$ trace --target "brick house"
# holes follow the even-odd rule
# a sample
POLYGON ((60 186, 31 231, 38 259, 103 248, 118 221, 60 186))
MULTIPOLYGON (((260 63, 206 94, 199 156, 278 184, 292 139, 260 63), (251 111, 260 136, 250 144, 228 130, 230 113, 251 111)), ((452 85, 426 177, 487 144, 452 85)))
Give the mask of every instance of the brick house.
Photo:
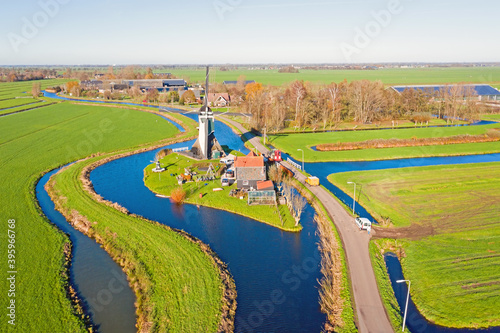
POLYGON ((258 182, 266 180, 266 170, 263 157, 261 156, 246 156, 242 157, 236 157, 234 164, 235 172, 235 176, 237 184, 237 188, 239 189, 243 188, 248 189, 252 188, 257 190, 257 184, 258 182))

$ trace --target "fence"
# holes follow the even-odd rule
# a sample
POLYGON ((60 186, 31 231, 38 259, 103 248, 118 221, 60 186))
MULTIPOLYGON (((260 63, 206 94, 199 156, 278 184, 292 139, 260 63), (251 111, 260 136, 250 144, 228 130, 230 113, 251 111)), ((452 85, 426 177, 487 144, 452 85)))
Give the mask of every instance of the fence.
POLYGON ((301 165, 295 162, 289 158, 287 158, 287 162, 289 163, 296 168, 300 170, 302 170, 302 169, 301 165))
POLYGON ((176 148, 172 149, 172 152, 176 152, 187 151, 189 150, 189 147, 183 147, 179 148, 176 148))

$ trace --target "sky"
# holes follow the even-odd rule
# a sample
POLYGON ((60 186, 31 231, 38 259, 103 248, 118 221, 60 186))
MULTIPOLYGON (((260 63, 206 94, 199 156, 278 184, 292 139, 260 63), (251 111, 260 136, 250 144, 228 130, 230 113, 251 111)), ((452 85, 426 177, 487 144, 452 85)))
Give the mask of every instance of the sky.
POLYGON ((313 0, 309 1, 287 0, 196 0, 186 1, 156 0, 135 1, 129 0, 25 0, 21 1, 3 1, 0 25, 0 65, 87 64, 197 64, 322 63, 437 62, 500 62, 499 21, 500 0, 443 0, 313 0))

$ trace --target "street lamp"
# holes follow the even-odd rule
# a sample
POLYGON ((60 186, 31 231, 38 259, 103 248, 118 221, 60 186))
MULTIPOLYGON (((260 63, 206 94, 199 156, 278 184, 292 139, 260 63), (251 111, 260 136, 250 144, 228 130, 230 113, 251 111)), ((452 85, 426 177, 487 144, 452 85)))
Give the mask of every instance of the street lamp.
POLYGON ((410 280, 398 280, 395 282, 399 283, 408 282, 408 290, 407 294, 405 310, 403 322, 402 330, 404 333, 406 319, 407 315, 407 311, 408 305, 409 297, 411 282, 410 280))
POLYGON ((302 171, 306 172, 305 171, 304 166, 304 151, 301 149, 297 149, 297 151, 301 151, 302 153, 302 171))
POLYGON ((350 185, 354 184, 354 189, 353 204, 353 217, 355 214, 355 205, 356 199, 355 201, 356 195, 356 183, 354 182, 347 182, 347 184, 352 184, 350 185))

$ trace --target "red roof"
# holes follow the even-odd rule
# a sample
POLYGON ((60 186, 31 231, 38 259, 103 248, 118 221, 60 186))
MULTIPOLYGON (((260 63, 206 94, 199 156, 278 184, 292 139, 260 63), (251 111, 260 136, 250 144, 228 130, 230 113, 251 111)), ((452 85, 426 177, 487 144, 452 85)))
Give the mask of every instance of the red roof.
POLYGON ((257 190, 274 190, 274 185, 273 181, 269 180, 265 181, 261 181, 257 182, 257 190))
POLYGON ((263 167, 264 165, 264 160, 262 156, 246 156, 242 157, 236 157, 234 165, 236 167, 263 167))
POLYGON ((251 150, 246 156, 258 156, 255 152, 251 150))

